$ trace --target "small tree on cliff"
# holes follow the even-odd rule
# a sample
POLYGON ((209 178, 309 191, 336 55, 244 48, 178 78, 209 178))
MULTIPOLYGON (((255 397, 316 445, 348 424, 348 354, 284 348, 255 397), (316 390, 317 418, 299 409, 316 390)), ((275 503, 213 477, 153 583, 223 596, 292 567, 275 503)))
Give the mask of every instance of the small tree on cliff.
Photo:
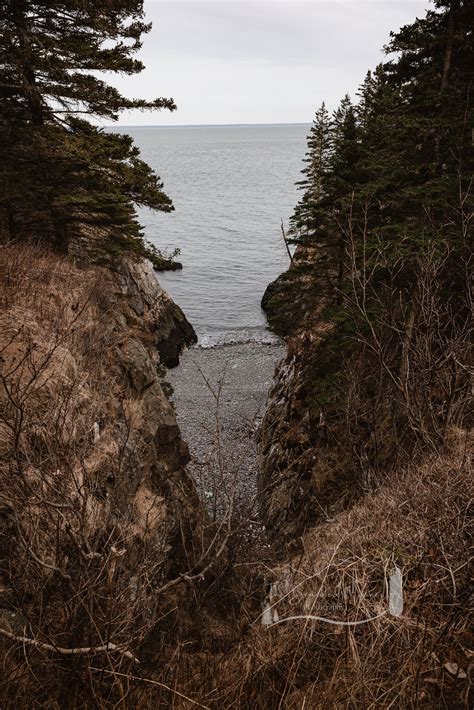
POLYGON ((134 213, 134 202, 165 211, 173 209, 170 200, 163 192, 161 181, 139 157, 139 152, 129 136, 106 133, 90 124, 86 117, 116 120, 121 111, 128 109, 175 109, 173 99, 157 98, 152 100, 128 99, 97 75, 100 71, 134 74, 143 70, 143 64, 134 56, 141 46, 141 37, 152 27, 143 21, 143 2, 139 0, 115 0, 106 3, 95 0, 86 3, 75 0, 53 3, 42 0, 6 0, 0 6, 0 92, 2 103, 0 111, 1 151, 4 190, 0 200, 3 216, 3 231, 13 238, 27 234, 50 235, 62 246, 67 246, 68 238, 80 232, 85 223, 104 225, 115 238, 115 248, 143 250, 143 240, 134 213))
POLYGON ((323 102, 320 108, 316 112, 310 132, 307 138, 307 150, 304 161, 307 165, 302 171, 304 179, 296 183, 300 189, 304 190, 303 196, 295 209, 291 222, 293 232, 307 234, 309 233, 314 222, 314 212, 321 200, 325 194, 325 181, 329 167, 332 141, 331 136, 331 130, 332 126, 329 114, 323 102))

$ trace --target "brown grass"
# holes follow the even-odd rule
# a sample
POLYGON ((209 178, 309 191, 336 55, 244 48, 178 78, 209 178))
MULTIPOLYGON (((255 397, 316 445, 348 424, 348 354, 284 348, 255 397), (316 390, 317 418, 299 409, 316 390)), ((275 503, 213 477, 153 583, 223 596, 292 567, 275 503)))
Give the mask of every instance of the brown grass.
MULTIPOLYGON (((200 513, 180 459, 181 442, 172 436, 176 428, 171 407, 161 389, 153 357, 125 321, 111 273, 99 268, 78 269, 69 259, 31 245, 9 245, 0 249, 0 264, 4 278, 0 288, 1 318, 0 430, 1 434, 0 486, 0 660, 3 672, 0 682, 1 705, 11 707, 115 707, 142 685, 133 679, 144 671, 135 659, 157 654, 162 643, 157 628, 183 596, 181 573, 199 574, 192 561, 199 557, 208 565, 210 555, 192 530, 200 513), (173 596, 165 594, 165 584, 176 581, 173 596), (134 366, 138 371, 136 383, 129 371, 134 366)), ((158 677, 148 686, 162 688, 158 677)))
MULTIPOLYGON (((159 506, 146 516, 145 533, 151 523, 153 536, 134 537, 143 520, 130 504, 129 485, 144 459, 144 442, 132 437, 137 406, 114 364, 113 353, 122 336, 103 296, 103 271, 75 269, 69 262, 32 247, 0 249, 4 280, 0 293, 2 309, 2 392, 0 412, 2 459, 0 465, 2 557, 8 561, 0 608, 1 626, 15 637, 0 641, 3 672, 0 690, 4 707, 192 708, 198 705, 215 709, 404 708, 417 707, 468 708, 472 671, 472 639, 469 635, 469 509, 471 474, 468 442, 465 432, 452 430, 449 452, 393 473, 350 509, 305 532, 287 562, 271 564, 257 557, 255 540, 250 548, 229 547, 226 569, 210 570, 205 544, 195 552, 207 574, 179 575, 178 560, 172 561, 174 577, 164 602, 157 592, 163 580, 159 506), (352 621, 378 616, 366 625, 342 627, 307 618, 265 627, 262 622, 264 592, 281 621, 290 616, 319 616, 352 621), (386 579, 395 564, 403 571, 404 611, 398 618, 387 613, 386 579), (78 653, 73 662, 61 653, 66 648, 96 649, 95 654, 78 653), (131 595, 130 579, 141 579, 140 589, 131 595), (95 446, 94 422, 100 422, 100 444, 95 446), (120 426, 114 427, 114 413, 124 410, 120 426), (139 652, 141 664, 130 657, 139 652)), ((141 488, 136 498, 147 506, 147 492, 141 488)), ((182 526, 175 536, 187 536, 182 526)))
POLYGON ((229 680, 219 707, 297 708, 468 707, 473 639, 469 634, 469 491, 472 485, 465 435, 458 432, 456 454, 435 458, 418 467, 410 468, 385 483, 350 510, 302 535, 300 553, 287 563, 272 570, 272 604, 280 619, 297 615, 309 615, 356 621, 384 614, 366 625, 344 627, 307 619, 289 621, 265 628, 256 619, 247 639, 222 662, 221 674, 229 680), (387 613, 386 578, 395 564, 402 570, 404 585, 404 612, 399 618, 387 613))
MULTIPOLYGON (((208 589, 206 601, 199 607, 199 617, 177 645, 169 646, 161 678, 187 696, 213 710, 241 708, 266 710, 320 708, 470 708, 471 677, 473 672, 470 597, 469 517, 470 509, 471 467, 465 432, 453 432, 451 454, 434 457, 421 466, 412 466, 387 481, 352 508, 303 534, 299 551, 283 564, 262 563, 247 549, 224 576, 208 589), (401 617, 388 614, 387 577, 395 564, 403 573, 404 608, 401 617), (344 627, 310 619, 283 621, 287 618, 300 615, 354 621, 378 617, 365 625, 344 627), (263 627, 262 617, 269 600, 281 623, 263 627), (266 584, 266 600, 260 595, 266 584)), ((160 694, 160 707, 187 708, 192 706, 177 695, 160 694)))

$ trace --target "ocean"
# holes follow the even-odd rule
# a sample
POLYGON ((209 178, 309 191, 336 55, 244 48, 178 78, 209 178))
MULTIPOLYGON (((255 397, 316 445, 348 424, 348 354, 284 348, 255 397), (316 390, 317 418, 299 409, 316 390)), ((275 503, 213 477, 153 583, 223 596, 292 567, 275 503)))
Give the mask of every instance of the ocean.
POLYGON ((201 348, 229 343, 272 342, 260 304, 266 286, 288 266, 288 258, 280 230, 281 217, 287 223, 299 196, 295 183, 300 178, 309 124, 290 124, 285 125, 250 125, 171 127, 128 127, 119 129, 133 137, 144 159, 163 179, 165 192, 172 198, 175 211, 169 215, 140 208, 139 217, 145 229, 145 237, 161 250, 170 252, 177 247, 182 251, 177 259, 183 263, 183 271, 157 273, 159 282, 182 308, 196 330, 201 348))

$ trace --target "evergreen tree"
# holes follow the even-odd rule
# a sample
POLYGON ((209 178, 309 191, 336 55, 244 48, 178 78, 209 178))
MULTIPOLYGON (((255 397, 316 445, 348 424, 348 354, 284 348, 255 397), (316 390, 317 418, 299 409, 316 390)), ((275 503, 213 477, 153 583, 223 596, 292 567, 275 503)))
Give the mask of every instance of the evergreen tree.
POLYGON ((357 92, 358 100, 355 110, 358 126, 362 129, 366 127, 369 121, 373 109, 374 99, 377 89, 377 77, 376 73, 369 70, 363 82, 360 86, 357 92))
MULTIPOLYGON (((334 215, 351 205, 351 220, 356 220, 364 213, 365 226, 374 229, 392 244, 411 244, 413 253, 426 238, 427 230, 434 233, 441 229, 446 234, 447 224, 455 225, 452 215, 459 200, 459 190, 468 197, 463 210, 473 195, 469 189, 470 129, 472 122, 472 71, 473 43, 471 27, 472 4, 461 0, 438 1, 434 10, 392 35, 386 52, 395 54, 395 58, 369 72, 358 92, 359 102, 354 108, 348 96, 344 97, 332 118, 330 158, 325 173, 325 195, 318 205, 316 221, 306 214, 305 240, 310 234, 319 242, 322 224, 334 234, 334 215)), ((454 242, 460 229, 452 226, 454 242)), ((302 211, 298 205, 296 215, 302 211)))
POLYGON ((143 2, 139 0, 115 0, 105 3, 94 0, 86 3, 76 0, 54 3, 43 0, 4 0, 0 7, 0 94, 3 102, 0 111, 1 150, 4 191, 0 197, 0 208, 3 213, 3 231, 10 237, 34 236, 51 238, 64 249, 75 236, 82 233, 84 224, 96 224, 107 229, 111 240, 106 249, 114 251, 130 248, 137 251, 144 251, 142 235, 134 214, 134 203, 168 211, 173 208, 169 199, 163 192, 161 181, 139 157, 139 152, 129 136, 107 133, 89 123, 86 117, 116 120, 121 111, 128 109, 175 109, 172 99, 157 98, 151 101, 127 98, 98 76, 99 71, 134 74, 144 69, 142 63, 134 56, 141 46, 141 36, 151 29, 143 20, 143 2))
POLYGON ((310 192, 312 201, 317 202, 323 197, 324 193, 323 182, 328 169, 331 146, 331 124, 328 112, 323 101, 320 108, 316 113, 308 140, 308 152, 306 153, 305 162, 309 165, 301 171, 307 177, 298 184, 310 192))
MULTIPOLYGON (((469 387, 467 362, 472 299, 473 154, 471 133, 474 122, 472 96, 473 62, 472 2, 437 0, 435 9, 393 34, 386 51, 394 57, 366 76, 359 92, 359 104, 353 107, 347 95, 333 114, 330 157, 324 177, 324 194, 313 210, 303 213, 305 230, 295 236, 295 242, 312 247, 295 260, 286 282, 290 289, 301 283, 300 303, 292 292, 289 330, 301 326, 301 312, 310 315, 327 304, 325 314, 332 328, 327 337, 316 343, 309 391, 310 408, 324 396, 329 382, 340 375, 341 361, 360 357, 362 378, 357 385, 362 404, 356 417, 371 432, 379 425, 366 419, 372 409, 393 423, 397 449, 410 431, 414 441, 442 442, 448 421, 452 421, 453 401, 462 402, 469 387)), ((344 410, 343 398, 335 404, 342 390, 329 396, 336 420, 344 410)), ((364 457, 373 444, 365 441, 364 457)))
POLYGON ((301 172, 306 177, 297 183, 298 187, 304 191, 303 197, 298 204, 291 220, 292 233, 303 231, 307 234, 313 221, 312 217, 315 210, 325 194, 325 178, 328 172, 331 150, 331 121, 327 110, 324 101, 316 113, 307 141, 308 148, 304 160, 307 165, 301 172))
POLYGON ((358 146, 358 135, 355 110, 350 98, 347 94, 333 114, 332 145, 332 152, 330 166, 329 190, 333 201, 351 189, 356 179, 355 168, 359 157, 358 146))

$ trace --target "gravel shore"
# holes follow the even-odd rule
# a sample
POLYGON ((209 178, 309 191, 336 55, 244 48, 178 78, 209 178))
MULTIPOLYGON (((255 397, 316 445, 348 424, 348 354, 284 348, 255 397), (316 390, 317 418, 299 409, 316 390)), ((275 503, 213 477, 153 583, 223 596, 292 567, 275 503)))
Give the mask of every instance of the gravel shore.
POLYGON ((191 457, 189 468, 211 513, 217 515, 225 510, 231 497, 240 505, 250 507, 255 496, 257 471, 256 458, 255 433, 263 414, 275 366, 284 354, 284 345, 248 343, 207 348, 193 347, 182 354, 179 366, 168 372, 167 378, 174 389, 173 398, 182 435, 189 446, 191 457))

